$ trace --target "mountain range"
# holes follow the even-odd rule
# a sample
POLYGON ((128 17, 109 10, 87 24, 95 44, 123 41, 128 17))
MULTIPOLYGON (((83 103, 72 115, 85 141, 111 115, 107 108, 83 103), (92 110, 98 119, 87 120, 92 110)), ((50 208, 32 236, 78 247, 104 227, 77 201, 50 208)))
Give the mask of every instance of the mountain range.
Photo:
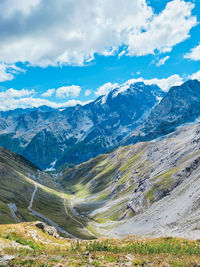
POLYGON ((12 111, 0 112, 0 145, 22 155, 41 169, 50 169, 57 168, 63 165, 67 165, 80 163, 105 152, 117 146, 122 139, 144 121, 147 115, 165 94, 157 85, 146 85, 143 83, 137 83, 126 86, 122 86, 84 106, 79 105, 60 110, 51 108, 44 106, 38 108, 28 109, 17 109, 12 111))
POLYGON ((173 87, 166 93, 155 85, 146 85, 142 82, 119 87, 90 103, 84 106, 79 105, 63 109, 54 109, 44 106, 38 108, 28 109, 18 109, 4 112, 0 112, 0 145, 22 155, 23 156, 41 169, 53 170, 63 166, 73 166, 89 159, 110 151, 118 147, 143 141, 149 141, 174 131, 176 127, 184 123, 195 120, 200 114, 200 82, 196 80, 189 80, 181 85, 173 87))

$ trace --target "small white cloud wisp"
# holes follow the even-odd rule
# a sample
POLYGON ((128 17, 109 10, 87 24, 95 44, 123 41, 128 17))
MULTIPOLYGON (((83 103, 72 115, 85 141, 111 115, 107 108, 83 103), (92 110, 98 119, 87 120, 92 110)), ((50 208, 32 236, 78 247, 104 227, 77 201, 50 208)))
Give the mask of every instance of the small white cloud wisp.
POLYGON ((185 54, 184 58, 185 58, 195 61, 199 61, 200 59, 200 42, 199 45, 198 45, 191 49, 191 51, 189 53, 185 54))
POLYGON ((69 86, 63 86, 57 89, 56 92, 56 97, 60 98, 73 97, 77 98, 79 95, 81 91, 81 87, 76 85, 73 85, 69 86))

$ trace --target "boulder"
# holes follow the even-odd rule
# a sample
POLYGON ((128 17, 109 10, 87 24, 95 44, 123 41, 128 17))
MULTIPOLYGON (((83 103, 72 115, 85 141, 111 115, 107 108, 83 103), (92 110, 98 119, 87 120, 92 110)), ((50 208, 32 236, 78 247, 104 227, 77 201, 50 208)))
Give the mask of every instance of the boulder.
POLYGON ((56 238, 60 237, 59 236, 59 235, 56 228, 51 226, 46 226, 44 231, 50 235, 51 235, 56 238))
POLYGON ((40 229, 44 231, 45 227, 46 227, 45 223, 41 222, 42 221, 38 221, 34 223, 35 226, 40 229))

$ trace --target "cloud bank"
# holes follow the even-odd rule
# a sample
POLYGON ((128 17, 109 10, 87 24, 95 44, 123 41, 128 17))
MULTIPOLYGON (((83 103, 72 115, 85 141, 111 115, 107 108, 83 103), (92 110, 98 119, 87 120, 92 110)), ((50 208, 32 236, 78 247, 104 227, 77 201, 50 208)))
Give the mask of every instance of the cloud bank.
MULTIPOLYGON (((78 105, 85 105, 93 100, 83 101, 72 99, 59 103, 60 102, 50 100, 44 98, 50 98, 53 94, 57 97, 67 97, 67 95, 71 97, 75 97, 79 95, 81 88, 78 86, 64 86, 57 89, 49 89, 44 93, 40 95, 33 89, 30 90, 26 89, 18 90, 11 88, 7 90, 0 92, 0 110, 9 110, 19 108, 27 108, 38 107, 44 105, 54 108, 61 108, 73 106, 78 105), (77 90, 73 91, 72 89, 76 88, 77 90)), ((119 92, 123 92, 132 84, 139 82, 143 82, 148 85, 157 84, 162 90, 167 92, 172 86, 176 86, 180 85, 187 79, 198 79, 200 82, 200 71, 199 71, 189 76, 184 78, 177 74, 172 75, 166 78, 145 79, 141 77, 139 78, 131 79, 122 84, 108 82, 99 87, 96 91, 93 91, 93 96, 99 96, 108 94, 111 91, 118 88, 119 92)), ((88 96, 92 94, 92 90, 86 90, 84 95, 88 96)))
MULTIPOLYGON (((30 90, 26 89, 18 90, 11 88, 5 91, 1 92, 0 93, 0 110, 4 111, 19 108, 28 108, 37 107, 45 105, 54 108, 58 108, 65 107, 74 106, 78 104, 83 105, 88 103, 89 101, 84 102, 79 100, 76 100, 72 99, 65 102, 59 103, 52 101, 39 97, 36 96, 36 93, 34 89, 30 90)), ((46 92, 46 95, 51 92, 52 88, 46 92)), ((43 97, 44 95, 45 94, 41 95, 43 97)))
MULTIPOLYGON (((140 56, 157 53, 162 53, 169 52, 177 44, 183 41, 189 37, 191 28, 195 26, 197 22, 196 17, 191 14, 194 4, 180 0, 174 0, 168 3, 163 11, 159 14, 155 13, 146 0, 80 0, 73 1, 69 0, 59 0, 59 4, 54 0, 48 0, 48 6, 46 0, 1 0, 0 5, 0 34, 1 38, 0 47, 0 62, 7 64, 14 64, 17 62, 24 62, 31 65, 45 67, 50 65, 53 66, 65 64, 74 65, 82 65, 94 59, 96 53, 101 54, 106 56, 119 53, 120 56, 124 55, 131 56, 140 56), (121 46, 125 47, 124 53, 118 51, 121 46)), ((12 79, 12 74, 8 75, 8 79, 12 79)))

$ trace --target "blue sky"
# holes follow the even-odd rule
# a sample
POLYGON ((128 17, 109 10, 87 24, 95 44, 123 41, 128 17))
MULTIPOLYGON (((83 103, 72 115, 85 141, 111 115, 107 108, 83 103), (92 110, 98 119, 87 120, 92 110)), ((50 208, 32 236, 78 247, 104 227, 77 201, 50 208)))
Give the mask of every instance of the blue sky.
POLYGON ((143 0, 93 0, 91 6, 91 0, 75 1, 61 0, 57 1, 49 0, 49 6, 47 7, 44 0, 2 0, 0 4, 0 12, 4 14, 0 19, 0 32, 1 36, 0 45, 0 109, 5 110, 20 107, 38 106, 44 104, 56 107, 68 106, 86 102, 94 99, 110 90, 123 84, 130 80, 134 82, 142 80, 148 83, 157 83, 164 90, 168 90, 170 86, 179 84, 190 78, 200 79, 200 0, 193 1, 175 0, 169 1, 151 0, 147 1, 143 0))

